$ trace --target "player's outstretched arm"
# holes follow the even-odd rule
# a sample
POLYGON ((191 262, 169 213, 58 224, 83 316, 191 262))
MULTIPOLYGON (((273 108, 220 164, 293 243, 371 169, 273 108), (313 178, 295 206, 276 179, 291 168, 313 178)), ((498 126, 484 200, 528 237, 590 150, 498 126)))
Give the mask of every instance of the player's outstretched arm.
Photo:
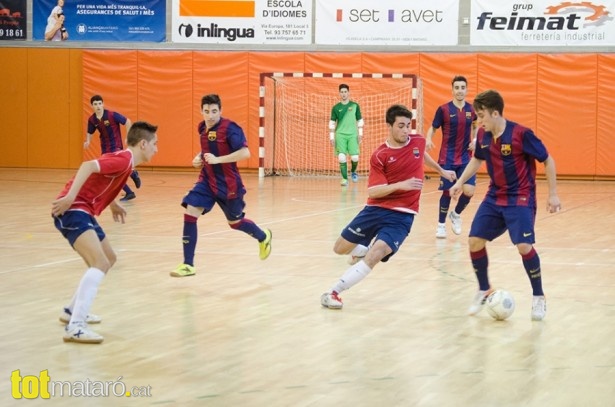
POLYGON ((230 163, 239 161, 244 160, 250 158, 250 152, 247 146, 240 149, 230 154, 222 156, 217 157, 210 153, 203 154, 203 158, 205 162, 211 165, 216 164, 230 163))
POLYGON ((551 213, 557 212, 561 209, 561 205, 560 200, 557 194, 556 181, 556 168, 554 159, 550 155, 544 163, 545 167, 545 173, 549 190, 548 194, 547 207, 547 211, 551 213))
POLYGON ((78 193, 86 181, 92 173, 96 173, 100 171, 97 160, 90 160, 82 163, 67 194, 63 197, 52 202, 52 215, 56 216, 60 216, 67 210, 68 210, 74 201, 78 193))
POLYGON ((125 209, 115 201, 111 201, 113 202, 109 205, 109 207, 112 213, 113 218, 115 222, 125 223, 125 218, 127 213, 125 209))
POLYGON ((472 157, 470 161, 461 175, 456 182, 449 190, 449 194, 454 197, 461 193, 463 184, 476 173, 482 164, 482 160, 477 159, 476 157, 472 157))
POLYGON ((414 177, 409 179, 395 183, 391 184, 381 185, 375 186, 368 188, 368 194, 370 198, 381 198, 386 196, 396 191, 401 190, 421 190, 423 185, 423 179, 414 177))
POLYGON ((434 160, 433 160, 429 154, 425 154, 424 157, 425 164, 435 170, 443 177, 452 182, 455 181, 456 177, 456 173, 453 171, 449 170, 445 170, 434 160))

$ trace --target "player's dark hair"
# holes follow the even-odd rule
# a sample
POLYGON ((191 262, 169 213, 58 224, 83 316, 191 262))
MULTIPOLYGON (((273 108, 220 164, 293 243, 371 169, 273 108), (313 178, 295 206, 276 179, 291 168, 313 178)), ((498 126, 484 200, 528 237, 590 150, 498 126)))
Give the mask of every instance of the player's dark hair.
POLYGON ((138 121, 133 123, 128 133, 127 138, 127 144, 130 146, 136 146, 141 140, 145 140, 150 141, 155 137, 158 126, 149 123, 144 121, 138 121))
POLYGON ((488 90, 478 94, 475 98, 473 102, 473 106, 475 110, 486 110, 489 112, 498 111, 500 115, 503 115, 504 105, 504 101, 501 95, 495 90, 488 90))
POLYGON ((339 85, 338 90, 341 91, 343 89, 347 89, 349 92, 349 85, 343 83, 339 85))
POLYGON ((216 104, 221 110, 221 101, 220 97, 216 94, 209 94, 204 96, 203 95, 201 102, 201 108, 205 105, 209 105, 216 104))
POLYGON ((412 120, 412 112, 403 105, 396 104, 389 107, 386 113, 386 123, 392 126, 394 124, 397 117, 405 117, 412 120))
POLYGON ((100 101, 103 102, 103 100, 102 96, 98 95, 93 95, 90 100, 90 104, 92 104, 96 101, 100 101))
POLYGON ((464 82, 466 85, 466 87, 468 82, 467 80, 464 76, 460 75, 455 75, 457 76, 454 76, 451 82, 451 85, 454 86, 454 83, 457 82, 464 82))

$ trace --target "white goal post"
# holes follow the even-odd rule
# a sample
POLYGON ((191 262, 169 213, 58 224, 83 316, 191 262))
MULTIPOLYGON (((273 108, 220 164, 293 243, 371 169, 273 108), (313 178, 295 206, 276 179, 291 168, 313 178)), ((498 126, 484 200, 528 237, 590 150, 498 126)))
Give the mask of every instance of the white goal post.
POLYGON ((338 87, 342 82, 350 87, 350 99, 358 103, 365 123, 358 172, 367 174, 369 166, 369 158, 374 150, 385 141, 387 134, 384 114, 391 104, 403 104, 413 111, 412 133, 422 133, 422 86, 420 78, 416 74, 400 73, 326 73, 304 72, 280 73, 260 73, 259 101, 259 177, 274 175, 303 176, 339 176, 339 164, 329 139, 329 123, 332 107, 340 101, 338 87))

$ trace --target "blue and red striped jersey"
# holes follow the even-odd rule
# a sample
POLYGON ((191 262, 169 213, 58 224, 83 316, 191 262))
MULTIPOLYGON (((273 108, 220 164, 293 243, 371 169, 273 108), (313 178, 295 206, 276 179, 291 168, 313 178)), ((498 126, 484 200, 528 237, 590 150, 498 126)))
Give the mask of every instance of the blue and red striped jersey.
POLYGON ((127 121, 127 118, 119 113, 110 111, 105 109, 100 120, 93 113, 88 120, 87 134, 94 134, 95 129, 99 131, 100 137, 101 151, 103 154, 118 151, 123 149, 123 144, 120 126, 120 124, 125 125, 127 121))
MULTIPOLYGON (((201 154, 210 153, 216 156, 222 156, 230 154, 243 148, 248 146, 246 137, 241 127, 237 124, 229 119, 221 118, 219 122, 210 129, 207 130, 205 120, 198 124, 198 131, 200 136, 201 150, 201 154)), ((205 183, 210 189, 213 195, 225 199, 233 199, 240 198, 245 194, 245 190, 236 162, 210 165, 205 162, 199 177, 199 181, 205 183)))
POLYGON ((459 110, 452 101, 438 107, 431 126, 435 129, 442 127, 442 142, 438 160, 439 165, 464 165, 468 163, 471 157, 468 149, 472 139, 472 124, 477 118, 476 114, 471 104, 466 101, 463 108, 459 110))
POLYGON ((477 143, 474 155, 478 159, 486 161, 487 169, 490 179, 490 185, 484 200, 502 206, 525 206, 536 207, 536 160, 543 163, 549 156, 547 149, 539 138, 529 129, 511 121, 507 121, 505 129, 502 135, 495 140, 492 133, 480 128, 477 137, 477 143))

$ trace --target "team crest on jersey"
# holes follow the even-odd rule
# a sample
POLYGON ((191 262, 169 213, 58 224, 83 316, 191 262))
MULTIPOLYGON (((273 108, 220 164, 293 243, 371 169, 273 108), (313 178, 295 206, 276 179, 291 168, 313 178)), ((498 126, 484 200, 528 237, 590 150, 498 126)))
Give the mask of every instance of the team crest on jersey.
POLYGON ((510 144, 502 144, 501 149, 501 151, 502 155, 507 156, 511 154, 512 150, 512 148, 510 144))
POLYGON ((472 118, 472 116, 471 112, 466 112, 465 115, 466 115, 466 119, 468 119, 468 120, 472 118))
POLYGON ((415 158, 419 158, 420 155, 418 147, 414 147, 413 150, 413 154, 415 158))
POLYGON ((103 123, 105 126, 109 126, 110 124, 109 120, 104 120, 103 123))
POLYGON ((208 132, 208 140, 211 141, 215 141, 217 137, 217 135, 216 131, 212 131, 208 132))

